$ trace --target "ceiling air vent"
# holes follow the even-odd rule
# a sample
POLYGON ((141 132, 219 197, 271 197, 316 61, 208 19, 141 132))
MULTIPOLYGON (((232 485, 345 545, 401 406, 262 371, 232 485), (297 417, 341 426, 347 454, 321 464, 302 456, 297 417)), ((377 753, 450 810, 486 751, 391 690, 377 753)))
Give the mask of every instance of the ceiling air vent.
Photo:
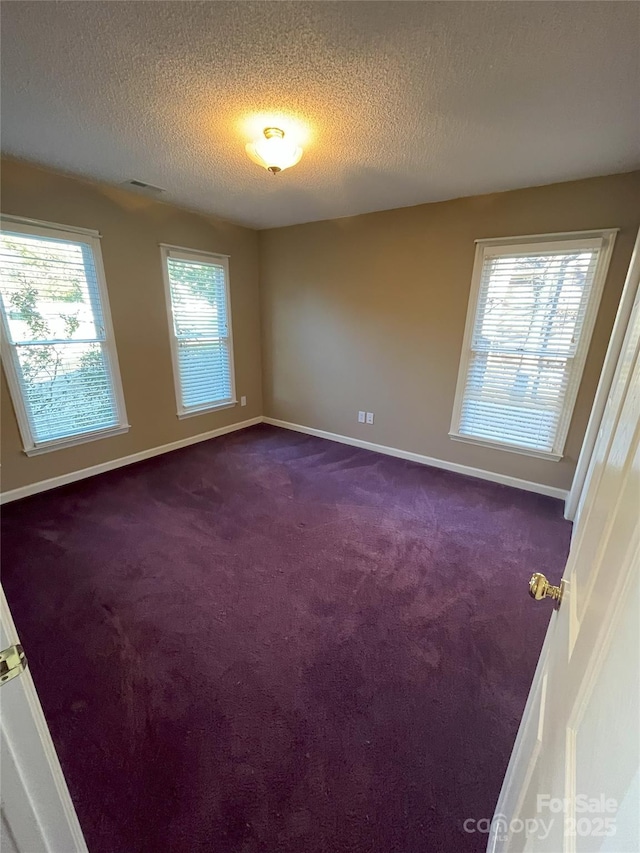
POLYGON ((164 189, 136 179, 130 179, 132 180, 125 181, 123 185, 130 188, 150 194, 160 194, 165 192, 164 189))

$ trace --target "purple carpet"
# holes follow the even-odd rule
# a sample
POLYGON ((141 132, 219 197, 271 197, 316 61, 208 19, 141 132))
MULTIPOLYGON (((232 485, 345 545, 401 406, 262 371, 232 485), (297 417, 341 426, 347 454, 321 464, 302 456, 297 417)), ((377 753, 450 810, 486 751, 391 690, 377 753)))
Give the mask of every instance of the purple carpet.
POLYGON ((460 853, 485 850, 487 835, 465 833, 463 821, 492 815, 551 610, 528 599, 527 582, 534 569, 559 578, 567 554, 570 530, 558 501, 275 428, 258 426, 8 505, 3 512, 3 581, 91 853, 460 853))

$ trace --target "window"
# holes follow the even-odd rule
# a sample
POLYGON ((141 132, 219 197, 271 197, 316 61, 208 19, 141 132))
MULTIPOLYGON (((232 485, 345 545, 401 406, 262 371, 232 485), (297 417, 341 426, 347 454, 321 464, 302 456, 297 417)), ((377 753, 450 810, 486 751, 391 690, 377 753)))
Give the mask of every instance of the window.
POLYGON ((561 458, 581 378, 616 232, 606 231, 478 241, 451 431, 451 438, 555 460, 561 458))
POLYGON ((235 405, 235 391, 231 329, 228 266, 227 258, 168 246, 161 246, 170 329, 178 417, 182 418, 216 409, 235 405))
POLYGON ((0 291, 3 361, 26 454, 33 455, 124 432, 128 430, 102 266, 98 232, 3 217, 0 229, 0 291))

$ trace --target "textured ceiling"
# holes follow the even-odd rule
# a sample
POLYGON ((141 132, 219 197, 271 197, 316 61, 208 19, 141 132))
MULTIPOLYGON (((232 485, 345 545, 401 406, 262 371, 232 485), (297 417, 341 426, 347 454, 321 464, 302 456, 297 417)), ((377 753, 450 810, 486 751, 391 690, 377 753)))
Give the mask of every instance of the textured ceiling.
POLYGON ((134 177, 166 189, 163 199, 252 226, 268 227, 633 169, 640 164, 638 2, 132 2, 23 2, 2 2, 2 141, 4 153, 116 184, 134 177), (299 165, 275 178, 248 160, 243 146, 265 126, 276 122, 304 137, 305 153, 299 165))

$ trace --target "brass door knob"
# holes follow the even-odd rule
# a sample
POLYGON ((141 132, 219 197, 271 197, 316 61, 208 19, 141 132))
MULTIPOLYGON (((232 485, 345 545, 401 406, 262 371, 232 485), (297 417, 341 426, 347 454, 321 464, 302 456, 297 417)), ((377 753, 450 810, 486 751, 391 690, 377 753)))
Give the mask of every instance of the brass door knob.
POLYGON ((554 586, 550 584, 544 574, 540 573, 534 573, 531 578, 529 584, 529 595, 537 601, 539 601, 549 596, 554 602, 556 608, 560 606, 563 590, 562 586, 554 586))

